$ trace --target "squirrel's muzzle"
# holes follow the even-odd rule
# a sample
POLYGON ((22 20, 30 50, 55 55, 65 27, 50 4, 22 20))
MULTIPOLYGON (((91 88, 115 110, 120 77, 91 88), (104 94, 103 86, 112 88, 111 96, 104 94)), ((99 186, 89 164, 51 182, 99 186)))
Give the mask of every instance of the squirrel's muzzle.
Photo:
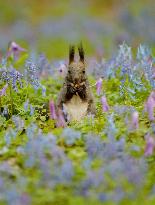
POLYGON ((79 78, 74 78, 74 84, 79 84, 79 78))
POLYGON ((75 89, 81 88, 80 87, 85 85, 85 82, 80 82, 82 83, 70 83, 70 86, 74 88, 75 89))

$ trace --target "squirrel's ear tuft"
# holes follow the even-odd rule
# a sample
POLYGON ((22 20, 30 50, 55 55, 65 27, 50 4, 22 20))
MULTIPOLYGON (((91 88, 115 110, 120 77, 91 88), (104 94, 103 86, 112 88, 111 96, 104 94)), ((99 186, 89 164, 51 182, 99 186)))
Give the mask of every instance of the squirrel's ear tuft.
POLYGON ((80 58, 80 61, 84 63, 84 48, 83 50, 82 41, 78 47, 79 54, 80 58))
POLYGON ((72 45, 70 45, 69 48, 69 64, 74 61, 75 47, 72 45))

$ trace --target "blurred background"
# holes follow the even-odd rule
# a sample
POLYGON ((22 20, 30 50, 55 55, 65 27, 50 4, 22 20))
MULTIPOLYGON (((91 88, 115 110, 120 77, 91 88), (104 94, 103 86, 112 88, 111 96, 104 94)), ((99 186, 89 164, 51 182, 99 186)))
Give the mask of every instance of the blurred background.
POLYGON ((149 0, 89 0, 82 1, 76 0, 64 0, 60 1, 56 0, 0 0, 0 49, 2 53, 5 53, 9 41, 15 41, 23 47, 29 50, 33 50, 39 53, 45 53, 50 60, 55 59, 66 58, 68 53, 68 45, 71 43, 77 43, 82 40, 88 56, 93 56, 98 57, 102 56, 106 57, 113 54, 118 46, 120 44, 124 41, 134 48, 136 48, 140 43, 149 45, 152 49, 155 44, 155 0, 149 0))

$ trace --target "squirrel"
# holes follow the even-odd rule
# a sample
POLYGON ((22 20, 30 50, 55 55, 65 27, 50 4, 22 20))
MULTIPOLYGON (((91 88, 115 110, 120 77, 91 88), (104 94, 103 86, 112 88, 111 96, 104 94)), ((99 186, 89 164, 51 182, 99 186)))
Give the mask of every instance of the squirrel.
POLYGON ((58 112, 59 113, 63 113, 64 117, 67 122, 74 121, 79 121, 85 116, 88 114, 95 114, 96 112, 93 96, 92 92, 91 92, 88 80, 86 73, 86 69, 84 55, 84 50, 83 48, 82 43, 78 46, 79 56, 80 58, 78 62, 75 62, 74 58, 75 50, 75 46, 70 44, 69 49, 69 61, 68 68, 64 83, 58 97, 56 104, 56 108, 58 112))

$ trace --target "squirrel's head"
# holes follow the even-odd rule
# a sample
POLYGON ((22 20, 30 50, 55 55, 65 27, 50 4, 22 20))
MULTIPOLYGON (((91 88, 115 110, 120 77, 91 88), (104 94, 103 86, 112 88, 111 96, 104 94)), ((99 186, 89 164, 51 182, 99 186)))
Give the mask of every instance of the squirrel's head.
POLYGON ((68 81, 72 83, 73 85, 77 85, 77 86, 84 82, 86 79, 85 68, 84 55, 84 51, 81 43, 78 48, 79 54, 80 59, 79 60, 78 62, 75 62, 74 57, 75 52, 75 48, 74 46, 70 46, 69 49, 69 61, 68 70, 67 77, 66 75, 68 81))

